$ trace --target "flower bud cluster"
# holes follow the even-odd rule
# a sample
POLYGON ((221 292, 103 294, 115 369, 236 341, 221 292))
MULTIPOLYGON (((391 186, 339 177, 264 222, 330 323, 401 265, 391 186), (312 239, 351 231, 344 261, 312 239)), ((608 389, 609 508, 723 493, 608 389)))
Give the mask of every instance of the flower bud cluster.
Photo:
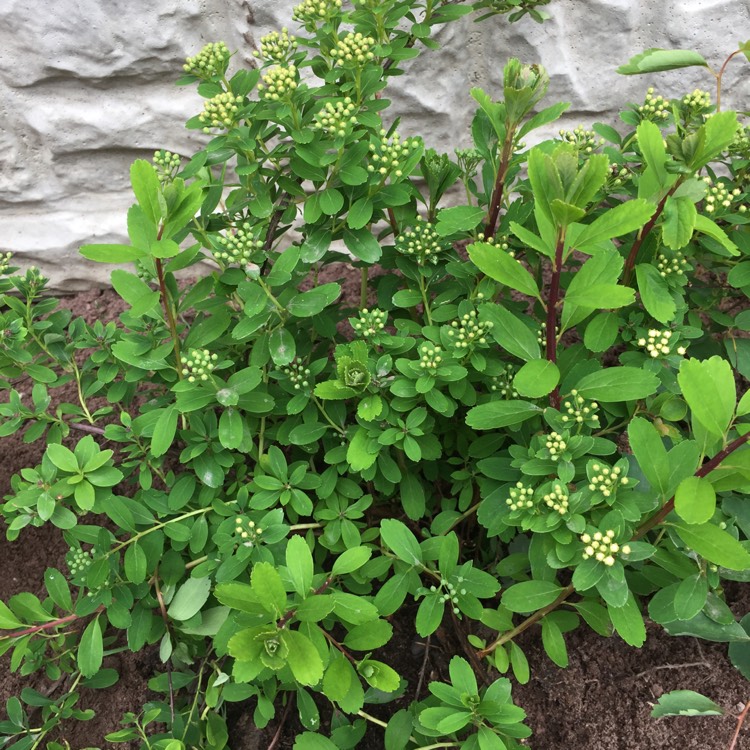
POLYGON ((467 148, 465 149, 455 149, 455 153, 458 165, 462 172, 465 178, 469 178, 476 174, 477 168, 482 159, 481 155, 477 149, 473 148, 467 148))
POLYGON ((709 109, 711 106, 711 97, 710 92, 698 89, 695 89, 692 93, 685 95, 681 101, 682 105, 686 108, 699 111, 709 109))
POLYGON ((543 499, 546 505, 551 509, 561 515, 565 515, 568 511, 569 507, 569 499, 567 491, 561 484, 556 483, 549 493, 544 494, 543 499))
POLYGON ((526 486, 519 480, 514 487, 510 489, 508 497, 505 502, 509 509, 514 512, 521 510, 529 510, 534 507, 534 503, 533 499, 534 489, 526 486))
POLYGON ((631 171, 624 165, 614 163, 610 165, 610 172, 604 189, 608 192, 614 192, 625 184, 632 176, 631 171))
POLYGON ((432 223, 424 221, 421 217, 417 217, 416 223, 413 229, 401 233, 396 240, 395 248, 397 252, 415 259, 418 265, 423 266, 429 263, 436 265, 439 261, 439 254, 445 250, 446 246, 442 239, 436 232, 432 223))
POLYGON ((72 577, 83 573, 91 566, 93 559, 91 552, 78 548, 71 547, 66 556, 66 562, 72 577))
POLYGON ((580 538, 582 542, 586 545, 582 554, 584 560, 591 558, 591 557, 609 567, 613 566, 615 562, 615 555, 620 552, 623 554, 629 554, 631 550, 629 545, 626 544, 621 547, 618 543, 614 542, 615 531, 611 530, 605 532, 597 531, 592 534, 586 533, 582 534, 580 538))
POLYGON ((626 486, 629 482, 628 476, 622 476, 622 470, 616 466, 612 468, 606 465, 601 465, 596 463, 591 466, 591 471, 589 475, 590 482, 588 486, 590 491, 595 492, 600 492, 604 498, 611 498, 616 492, 618 486, 626 486))
MULTIPOLYGON (((546 337, 547 325, 546 321, 542 321, 539 328, 537 335, 537 342, 542 346, 546 345, 546 337)), ((559 335, 559 326, 555 325, 555 333, 559 335)))
POLYGON ((259 57, 279 63, 285 62, 291 52, 295 51, 298 45, 295 36, 289 35, 288 30, 285 26, 280 32, 274 31, 260 38, 260 51, 255 50, 252 55, 257 58, 259 57))
POLYGON ((336 102, 326 102, 324 106, 315 116, 314 127, 333 137, 344 137, 351 128, 357 121, 355 104, 349 96, 344 99, 336 102))
POLYGON ((297 360, 295 360, 286 367, 281 370, 289 379, 295 390, 300 390, 303 388, 307 388, 311 385, 309 379, 311 374, 311 370, 305 366, 305 364, 297 360))
POLYGON ((154 272, 141 260, 135 260, 135 267, 136 275, 143 281, 147 283, 151 283, 156 278, 154 272))
POLYGON ((667 257, 664 253, 660 253, 657 258, 657 268, 663 278, 674 275, 677 276, 683 276, 686 270, 691 270, 682 252, 676 251, 673 257, 667 257))
POLYGON ((243 546, 250 548, 257 544, 263 532, 261 527, 256 526, 255 522, 243 516, 238 516, 235 520, 235 535, 237 542, 243 546))
MULTIPOLYGON (((731 192, 723 182, 713 183, 710 177, 703 177, 704 181, 708 186, 705 198, 705 210, 710 213, 716 212, 720 212, 724 209, 729 209, 732 205, 733 200, 740 196, 742 191, 738 188, 734 188, 731 192)), ((740 213, 747 210, 745 204, 739 207, 740 213)))
POLYGON ((293 8, 292 16, 294 20, 306 26, 311 25, 313 26, 318 22, 329 20, 337 15, 342 6, 342 0, 305 0, 293 8))
POLYGON ((490 391, 497 392, 501 395, 509 399, 516 399, 519 395, 513 385, 513 381, 515 376, 515 371, 512 365, 507 364, 502 373, 491 377, 490 383, 490 391))
POLYGON ((598 138, 594 130, 585 130, 581 124, 573 130, 559 130, 559 135, 561 140, 574 146, 581 157, 593 153, 595 149, 603 145, 605 141, 603 138, 598 138))
POLYGON ((223 42, 213 42, 204 46, 197 55, 187 58, 183 66, 183 70, 188 73, 204 79, 210 79, 216 76, 223 76, 226 71, 230 55, 227 45, 223 42))
POLYGON ((10 319, 4 316, 0 315, 0 347, 7 349, 16 347, 22 343, 26 338, 28 331, 22 324, 22 320, 17 317, 10 319))
POLYGON ((221 129, 230 129, 235 125, 237 117, 243 98, 235 95, 230 92, 223 92, 204 102, 204 111, 199 116, 199 120, 203 125, 203 133, 210 133, 212 128, 221 129))
POLYGON ((654 96, 654 90, 652 86, 647 91, 644 103, 638 107, 638 112, 644 120, 648 120, 656 123, 668 119, 670 112, 670 103, 660 95, 654 96))
MULTIPOLYGON (((638 338, 638 346, 645 348, 647 353, 653 358, 657 358, 660 356, 666 356, 671 353, 671 349, 670 345, 673 332, 668 330, 649 329, 647 337, 638 338)), ((686 348, 682 346, 677 348, 677 353, 681 355, 685 354, 686 348)))
POLYGON ((4 253, 0 253, 0 275, 5 274, 10 266, 10 262, 12 258, 12 252, 8 251, 4 253))
POLYGON ((268 101, 277 101, 289 99, 297 88, 297 67, 293 65, 286 66, 276 65, 266 71, 262 76, 262 83, 259 83, 257 87, 261 97, 268 101))
POLYGON ((750 155, 750 126, 739 125, 736 132, 733 140, 727 149, 731 153, 746 156, 750 155))
POLYGON ((567 447, 567 443, 559 433, 553 431, 545 438, 544 445, 552 461, 558 461, 567 447))
POLYGON ((377 308, 370 310, 365 308, 361 310, 359 318, 352 321, 352 326, 356 333, 366 339, 367 338, 376 335, 385 328, 387 317, 386 313, 377 308))
POLYGON ((442 351, 441 347, 430 342, 426 342, 420 345, 419 350, 420 359, 419 362, 419 367, 424 370, 427 374, 436 372, 442 361, 442 351))
POLYGON ((384 178, 390 175, 399 178, 403 176, 403 165, 413 151, 419 148, 420 144, 418 138, 406 139, 402 142, 398 132, 394 132, 392 136, 388 138, 386 130, 382 129, 379 132, 379 140, 375 143, 370 144, 370 163, 367 168, 369 172, 379 174, 384 178))
POLYGON ((237 227, 233 234, 219 235, 217 240, 222 249, 213 249, 214 257, 223 264, 238 264, 244 266, 251 262, 253 254, 263 248, 264 244, 262 240, 256 238, 253 227, 247 223, 237 227))
POLYGON ((499 235, 487 237, 482 233, 477 234, 477 242, 483 242, 500 248, 508 253, 511 257, 515 258, 515 252, 509 249, 509 235, 499 235))
POLYGON ((490 330, 493 326, 493 322, 480 322, 477 318, 477 312, 472 310, 468 313, 463 315, 460 319, 452 321, 451 326, 447 333, 451 339, 454 346, 459 349, 467 349, 472 348, 477 345, 483 346, 487 345, 487 336, 490 330))
POLYGON ((176 174, 179 170, 181 161, 179 154, 166 150, 161 149, 154 152, 152 159, 160 183, 165 184, 171 182, 176 174))
POLYGON ((596 412, 598 409, 598 402, 592 402, 588 405, 585 400, 575 389, 571 391, 571 399, 564 402, 563 405, 564 412, 561 418, 563 422, 573 422, 579 425, 584 424, 595 429, 599 427, 599 418, 596 412))
POLYGON ((182 374, 187 377, 188 382, 192 383, 198 380, 203 381, 208 380, 218 358, 218 354, 213 354, 207 349, 200 350, 192 349, 188 357, 181 356, 181 360, 183 367, 182 374))
MULTIPOLYGON (((430 593, 436 593, 440 590, 442 592, 439 598, 440 604, 451 604, 454 614, 460 614, 457 605, 459 601, 458 595, 466 595, 466 589, 458 589, 450 582, 444 578, 441 578, 439 587, 434 585, 430 586, 430 593)), ((460 576, 457 581, 459 584, 463 580, 460 576)))
POLYGON ((369 36, 365 36, 359 32, 349 32, 342 38, 338 39, 334 47, 331 49, 330 54, 334 61, 335 66, 346 68, 361 68, 368 62, 374 59, 375 56, 371 49, 375 44, 375 39, 369 36))

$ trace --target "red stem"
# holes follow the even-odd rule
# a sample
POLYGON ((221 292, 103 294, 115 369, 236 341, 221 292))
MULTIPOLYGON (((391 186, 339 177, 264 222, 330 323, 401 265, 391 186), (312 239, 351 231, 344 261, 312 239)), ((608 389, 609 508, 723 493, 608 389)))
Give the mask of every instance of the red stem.
MULTIPOLYGON (((72 614, 44 624, 32 627, 0 636, 0 640, 12 638, 20 637, 56 627, 80 619, 84 616, 72 614)), ((105 610, 104 605, 100 605, 97 609, 85 616, 97 614, 105 610)))
POLYGON ((629 285, 638 254, 641 247, 646 238, 650 233, 664 209, 667 200, 678 188, 682 180, 678 178, 678 181, 672 186, 659 203, 653 215, 640 231, 632 246, 625 265, 623 279, 623 283, 625 286, 629 285))
POLYGON ((515 130, 511 128, 507 132, 502 152, 501 159, 497 174, 490 205, 490 210, 487 222, 484 231, 484 236, 487 241, 495 235, 498 218, 503 196, 505 180, 511 157, 513 140, 515 130))
POLYGON ((744 722, 750 709, 750 700, 748 700, 745 705, 743 710, 738 718, 736 729, 730 744, 728 750, 734 750, 735 748, 744 722))
MULTIPOLYGON (((277 628, 282 629, 294 615, 296 612, 296 608, 287 611, 277 623, 277 628)), ((313 596, 321 594, 333 583, 333 576, 323 581, 325 582, 313 592, 313 596)))

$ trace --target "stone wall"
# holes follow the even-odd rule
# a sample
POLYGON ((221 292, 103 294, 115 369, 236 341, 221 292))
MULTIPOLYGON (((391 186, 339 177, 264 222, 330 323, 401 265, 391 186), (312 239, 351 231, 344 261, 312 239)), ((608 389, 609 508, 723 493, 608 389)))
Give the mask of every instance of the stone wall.
MULTIPOLYGON (((109 270, 78 259, 78 246, 87 242, 122 242, 125 238, 125 214, 132 200, 128 182, 129 164, 136 158, 149 158, 157 147, 188 154, 198 149, 207 137, 184 129, 184 121, 201 110, 201 101, 194 89, 174 87, 183 60, 209 41, 224 40, 237 54, 232 65, 250 61, 254 43, 266 32, 290 24, 292 0, 0 0, 0 248, 15 251, 23 262, 39 264, 57 289, 70 292, 106 282, 109 270)), ((712 90, 712 77, 705 71, 660 74, 650 77, 620 77, 613 71, 634 53, 653 46, 696 49, 717 67, 738 41, 750 36, 750 6, 746 0, 553 0, 547 8, 553 19, 540 26, 527 18, 512 26, 499 17, 475 25, 469 17, 442 30, 443 51, 425 54, 409 64, 407 75, 395 80, 390 93, 406 134, 422 134, 429 145, 466 146, 473 106, 467 90, 476 85, 497 93, 502 66, 509 55, 545 65, 553 79, 548 100, 563 99, 573 103, 564 124, 568 127, 600 121, 615 123, 618 108, 627 101, 641 101, 649 84, 665 95, 676 95, 697 85, 712 90)), ((748 110, 750 79, 748 63, 742 57, 733 61, 725 79, 726 105, 748 110)))

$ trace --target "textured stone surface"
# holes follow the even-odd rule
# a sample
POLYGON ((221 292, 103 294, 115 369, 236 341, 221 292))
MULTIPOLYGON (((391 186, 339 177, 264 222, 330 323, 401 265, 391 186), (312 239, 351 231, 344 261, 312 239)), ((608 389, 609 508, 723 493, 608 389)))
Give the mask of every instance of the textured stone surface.
MULTIPOLYGON (((232 66, 250 60, 254 41, 266 32, 290 24, 292 0, 0 0, 0 222, 3 246, 42 266, 58 289, 73 291, 106 281, 108 270, 78 260, 78 247, 85 242, 122 241, 125 235, 125 213, 132 200, 127 179, 129 163, 162 147, 189 154, 205 142, 202 134, 184 129, 184 121, 201 109, 200 99, 193 89, 173 86, 183 59, 210 41, 223 39, 237 53, 232 66)), ((409 64, 407 75, 395 80, 389 93, 405 134, 420 134, 437 149, 468 145, 469 125, 474 107, 467 90, 474 85, 496 93, 505 60, 510 56, 544 64, 553 78, 548 101, 563 99, 573 103, 563 124, 568 127, 600 120, 615 123, 617 110, 626 101, 640 101, 649 84, 665 95, 681 94, 686 87, 713 88, 710 73, 699 71, 624 78, 613 71, 636 52, 652 46, 695 48, 717 67, 750 27, 750 7, 746 0, 553 0, 548 8, 553 20, 539 26, 527 18, 511 27, 500 17, 476 25, 466 18, 438 34, 444 50, 426 54, 409 64)), ((725 80, 727 105, 747 109, 750 82, 746 61, 732 61, 725 80)))

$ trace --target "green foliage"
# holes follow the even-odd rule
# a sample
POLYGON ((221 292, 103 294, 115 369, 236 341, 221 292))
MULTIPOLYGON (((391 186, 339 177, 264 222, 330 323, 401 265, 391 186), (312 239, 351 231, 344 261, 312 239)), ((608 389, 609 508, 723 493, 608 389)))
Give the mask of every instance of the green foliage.
MULTIPOLYGON (((623 133, 604 124, 526 149, 521 139, 558 119, 568 105, 541 106, 550 80, 543 68, 513 59, 505 65, 500 100, 474 88, 473 149, 450 155, 399 133, 383 91, 431 39, 434 29, 472 11, 466 3, 367 0, 350 9, 329 0, 297 5, 298 38, 284 30, 261 39, 257 69, 231 72, 231 53, 218 42, 188 60, 180 84, 196 84, 206 106, 187 125, 209 137, 187 163, 168 151, 134 163, 130 176, 136 203, 127 214, 130 244, 88 245, 81 252, 93 261, 134 265, 112 271, 112 285, 128 307, 117 321, 85 323, 44 295, 46 281, 35 268, 20 274, 3 260, 0 282, 0 437, 23 431, 26 442, 46 441, 42 460, 17 474, 1 507, 9 540, 23 539, 24 528, 54 524, 69 546, 65 570, 47 569, 42 598, 25 591, 0 604, 0 649, 23 676, 39 670, 66 688, 51 698, 29 689, 7 701, 2 735, 37 747, 62 719, 91 717, 77 706, 80 687, 106 688, 118 678, 104 658, 115 650, 157 647, 163 667, 148 684, 159 695, 107 739, 164 749, 228 747, 228 705, 246 700, 260 729, 293 699, 304 729, 294 742, 302 750, 357 747, 370 722, 388 750, 451 745, 469 750, 518 750, 530 732, 503 673, 527 683, 531 667, 515 637, 535 627, 548 657, 561 668, 569 663, 565 634, 582 625, 640 648, 646 639, 643 611, 668 631, 728 643, 737 669, 748 674, 748 634, 723 601, 723 581, 750 579, 750 447, 748 276, 750 248, 744 206, 750 140, 734 112, 719 112, 700 94, 625 109, 623 133), (470 661, 458 656, 418 695, 398 659, 398 638, 428 637, 442 628, 453 629, 470 661), (332 274, 333 262, 347 264, 362 281, 356 300, 332 274), (367 709, 401 700, 384 723, 367 709), (23 704, 42 711, 33 728, 23 704), (74 400, 51 407, 56 391, 74 400)), ((632 59, 622 73, 653 72, 706 63, 694 52, 651 50, 632 59)), ((703 715, 716 712, 709 700, 682 692, 663 696, 653 715, 703 715)), ((480 1, 480 14, 543 19, 542 0, 480 1)))

